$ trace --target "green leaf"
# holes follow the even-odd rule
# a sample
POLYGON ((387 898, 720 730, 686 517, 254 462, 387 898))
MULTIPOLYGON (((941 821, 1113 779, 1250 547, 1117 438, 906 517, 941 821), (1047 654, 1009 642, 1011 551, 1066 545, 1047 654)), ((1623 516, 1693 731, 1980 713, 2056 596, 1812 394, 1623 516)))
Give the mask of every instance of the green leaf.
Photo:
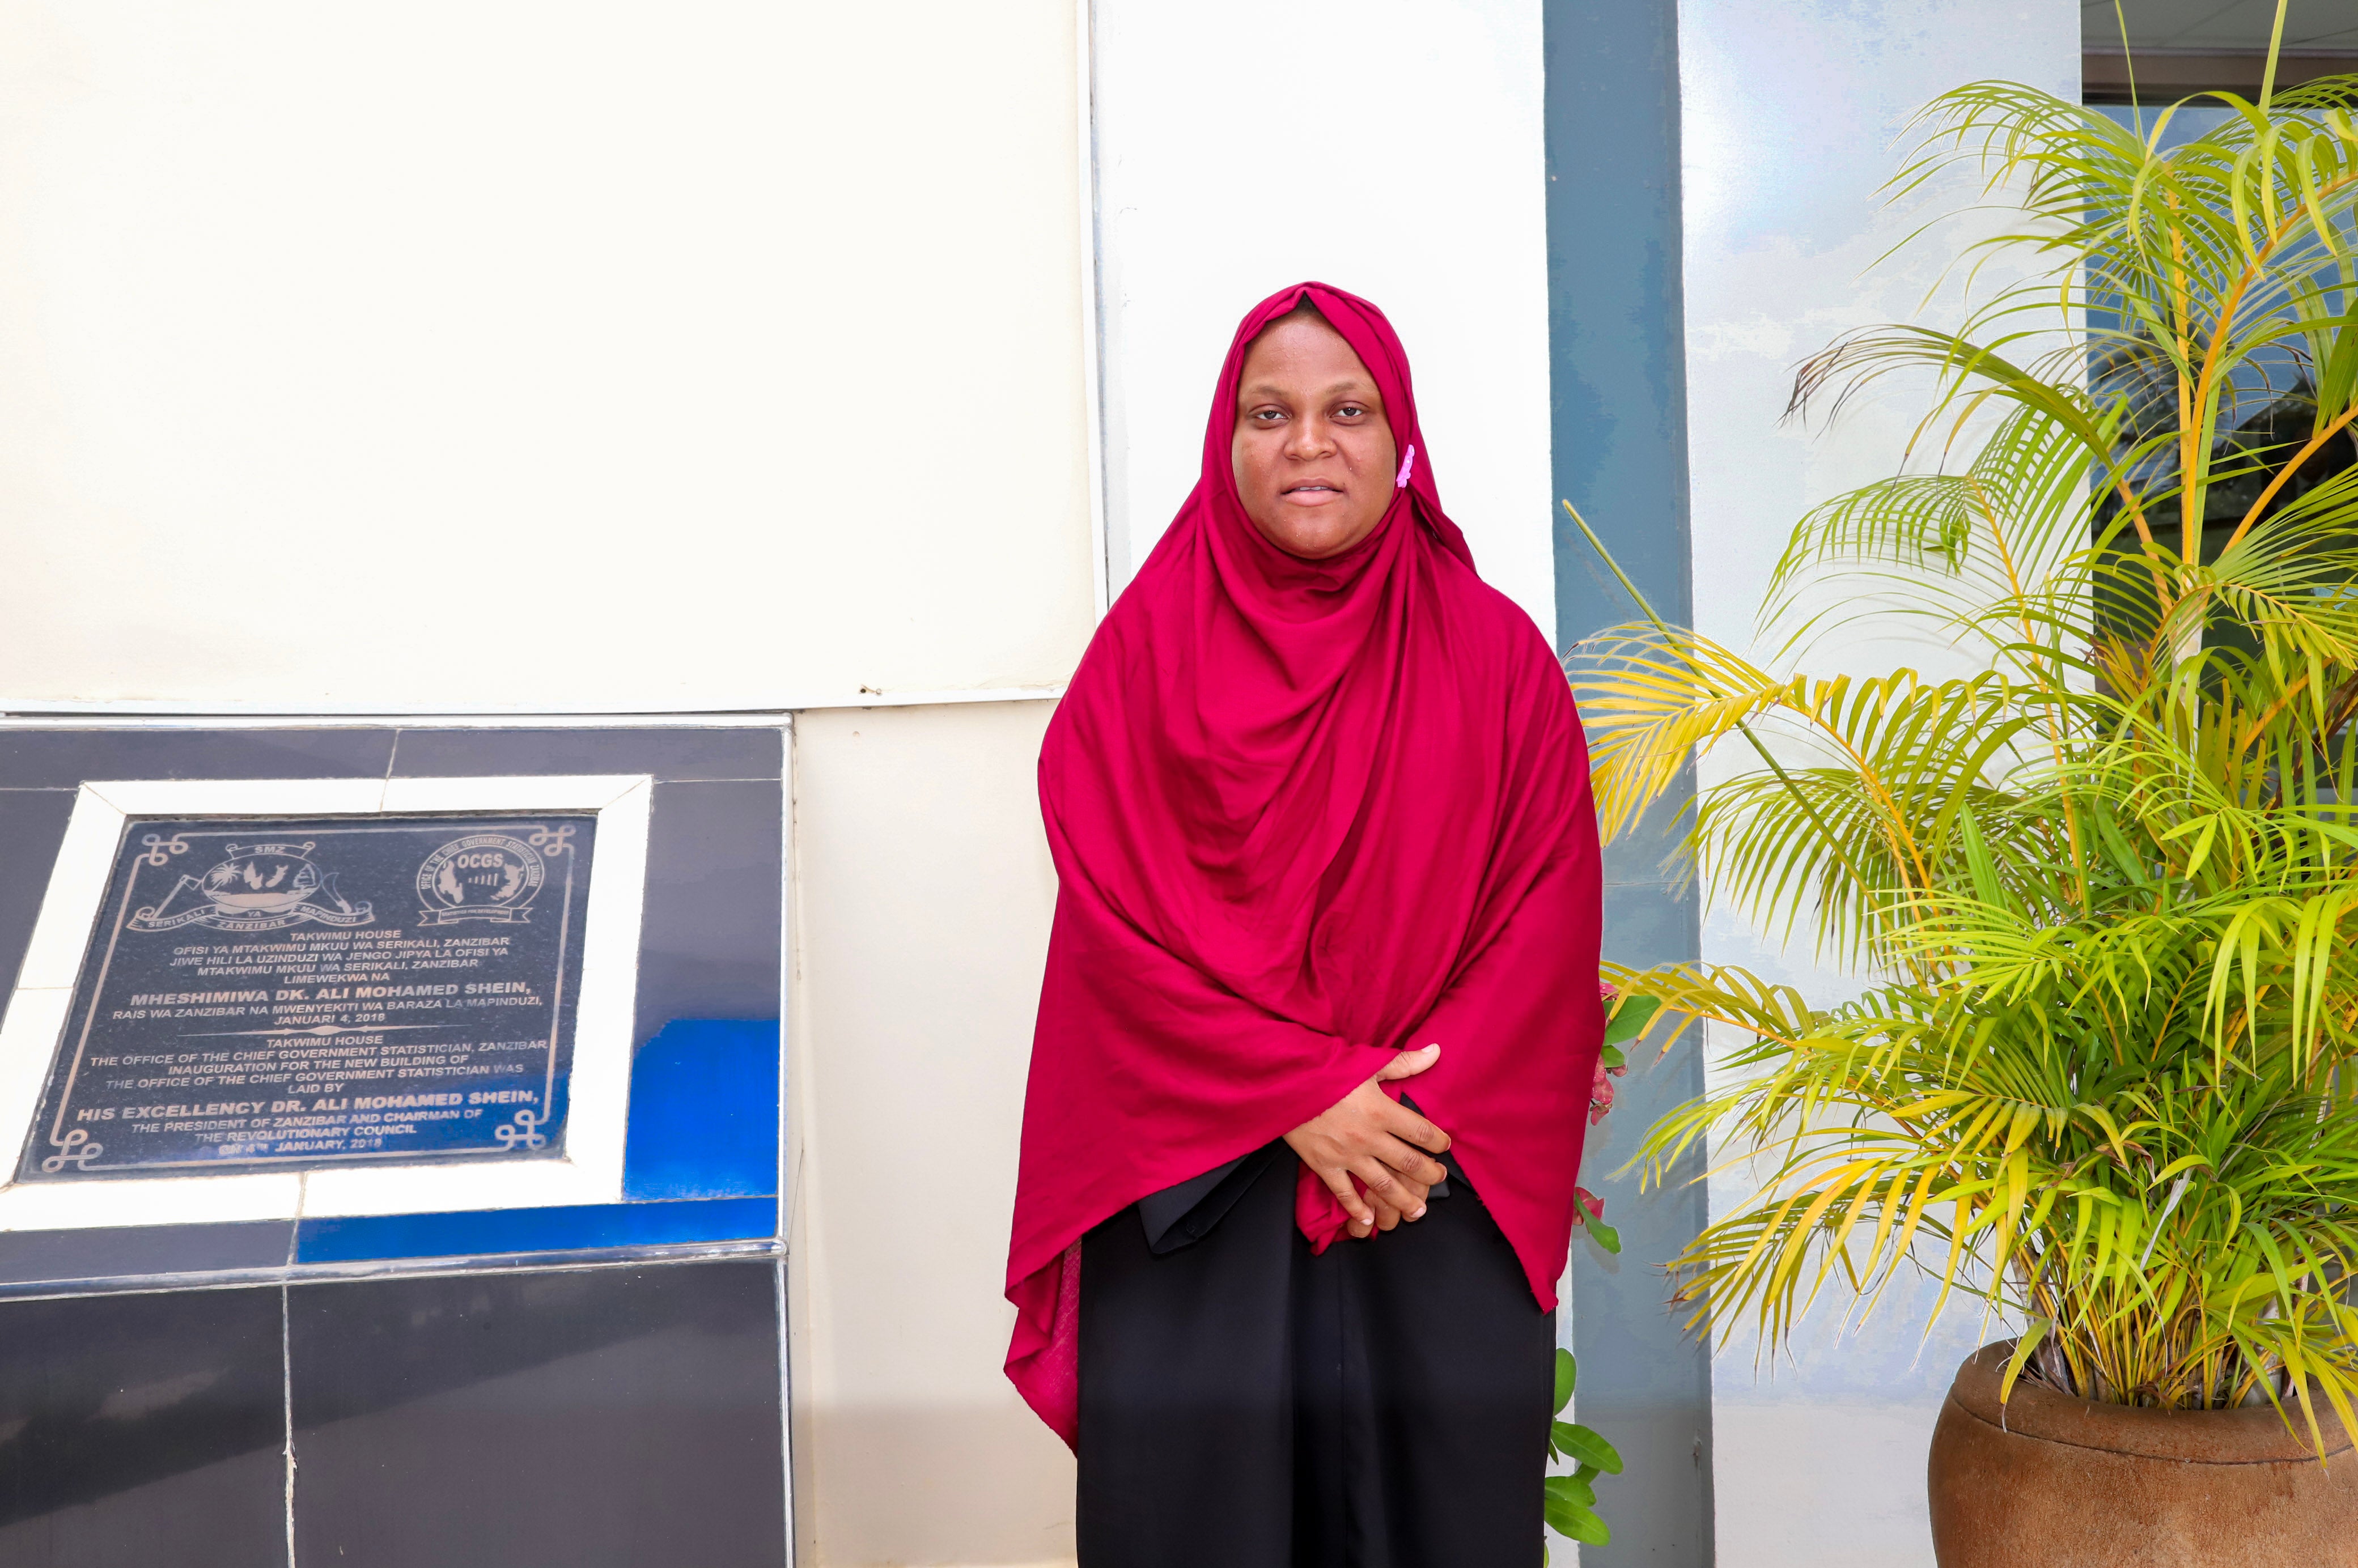
POLYGON ((1625 1000, 1617 1004, 1607 1022, 1604 1037, 1605 1046, 1616 1047, 1639 1038, 1660 1006, 1660 999, 1652 997, 1637 997, 1625 1000))
POLYGON ((1544 1518, 1548 1526, 1569 1539, 1587 1544, 1604 1545, 1609 1543, 1610 1534, 1603 1520, 1590 1509, 1573 1503, 1560 1501, 1551 1496, 1544 1506, 1544 1518))
POLYGON ((1999 1402, 2003 1406, 2008 1400, 2020 1372, 2052 1325, 2050 1320, 2041 1317, 2032 1318, 2027 1332, 2020 1336, 2009 1358, 2002 1379, 1999 1402))
POLYGON ((1595 1243, 1609 1254, 1617 1255, 1622 1250, 1617 1230, 1604 1224, 1595 1212, 1575 1195, 1575 1206, 1583 1225, 1595 1243))
POLYGON ((1589 1480, 1574 1476, 1557 1476, 1545 1478, 1544 1486, 1548 1498, 1560 1499, 1586 1508, 1595 1508, 1596 1500, 1594 1487, 1589 1480))
POLYGON ((1626 1054, 1617 1046, 1608 1044, 1603 1047, 1600 1055, 1601 1064, 1608 1070, 1624 1068, 1628 1065, 1626 1054))
POLYGON ((1619 1475, 1623 1468, 1623 1461, 1613 1446, 1592 1430, 1581 1424, 1555 1422, 1552 1429, 1552 1442, 1558 1451, 1585 1465, 1591 1465, 1606 1474, 1619 1475))
POLYGON ((1577 1371, 1576 1359, 1570 1350, 1560 1347, 1555 1351, 1553 1382, 1553 1411, 1559 1414, 1566 1408, 1574 1394, 1576 1385, 1577 1371))

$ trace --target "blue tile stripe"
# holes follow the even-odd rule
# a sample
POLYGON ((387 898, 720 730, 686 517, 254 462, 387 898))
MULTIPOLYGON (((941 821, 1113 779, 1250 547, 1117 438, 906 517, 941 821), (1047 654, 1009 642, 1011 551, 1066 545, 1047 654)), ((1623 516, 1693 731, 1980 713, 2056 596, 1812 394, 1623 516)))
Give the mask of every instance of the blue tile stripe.
POLYGON ((623 1196, 631 1200, 708 1198, 778 1193, 780 1027, 776 1020, 673 1020, 638 1052, 633 1066, 623 1196))
POLYGON ((306 1219, 297 1226, 295 1261, 298 1264, 362 1261, 391 1259, 571 1251, 770 1238, 779 1232, 776 1198, 765 1196, 306 1219))

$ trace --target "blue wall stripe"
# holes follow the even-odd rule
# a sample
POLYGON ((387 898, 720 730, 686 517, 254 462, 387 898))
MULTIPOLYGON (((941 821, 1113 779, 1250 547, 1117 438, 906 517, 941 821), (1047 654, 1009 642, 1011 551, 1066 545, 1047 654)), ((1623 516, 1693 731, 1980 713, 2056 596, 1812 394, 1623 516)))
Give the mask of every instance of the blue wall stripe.
MULTIPOLYGON (((1662 616, 1681 624, 1691 619, 1693 570, 1682 328, 1680 113, 1676 0, 1544 0, 1552 460, 1558 496, 1572 499, 1662 616)), ((1575 1238, 1571 1341, 1580 1360, 1579 1417, 1618 1445, 1628 1468, 1597 1486, 1612 1543, 1581 1550, 1585 1568, 1706 1568, 1713 1557, 1710 1371, 1706 1350, 1677 1328, 1660 1265, 1694 1237, 1708 1214, 1701 1184, 1641 1195, 1634 1175, 1616 1177, 1649 1120, 1704 1088, 1699 1042, 1654 1065, 1637 1057, 1612 1117, 1593 1134, 1584 1181, 1605 1197, 1625 1249, 1617 1259, 1575 1238)), ((1700 950, 1697 910, 1692 892, 1663 865, 1674 803, 1606 852, 1606 954, 1633 965, 1695 959, 1700 950)), ((1561 510, 1555 519, 1558 630, 1565 646, 1639 612, 1561 510)), ((1680 1174, 1702 1173, 1701 1152, 1680 1174)))

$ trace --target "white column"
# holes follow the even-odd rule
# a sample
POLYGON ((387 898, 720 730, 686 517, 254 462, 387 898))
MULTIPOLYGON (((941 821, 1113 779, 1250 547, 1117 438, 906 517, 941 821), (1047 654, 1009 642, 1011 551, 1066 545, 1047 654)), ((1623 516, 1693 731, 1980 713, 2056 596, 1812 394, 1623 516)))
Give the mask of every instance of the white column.
MULTIPOLYGON (((1683 0, 1679 10, 1683 146, 1684 274, 1696 625, 1737 648, 1751 645, 1759 595, 1795 522, 1815 503, 1896 470, 1909 428, 1926 406, 1915 387, 1896 384, 1856 404, 1833 427, 1780 423, 1795 363, 1854 325, 1910 319, 1971 232, 1944 227, 1893 258, 1878 259, 1928 214, 1955 205, 1956 185, 1890 211, 1877 189, 1899 165, 1894 140, 1912 111, 1943 91, 1985 78, 2007 78, 2077 97, 2080 18, 2070 0, 1683 0)), ((1724 1568, 1931 1568, 1923 1469, 1932 1422, 1956 1365, 1987 1333, 1972 1309, 1952 1310, 1928 1341, 1921 1331, 1931 1294, 1892 1302, 1868 1334, 1836 1340, 1843 1297, 1832 1287, 1795 1344, 1799 1363, 1756 1370, 1742 1338, 1715 1363, 1714 1417, 1718 1560, 1724 1568)), ((1857 982, 1814 965, 1805 939, 1786 947, 1724 909, 1705 913, 1703 960, 1746 965, 1829 1000, 1857 982)), ((1942 669, 1950 650, 1867 625, 1831 640, 1807 661, 1812 671, 1942 669)), ((1961 312, 1952 290, 1938 297, 1923 318, 1955 324, 1961 312)), ((1723 1214, 1739 1191, 1734 1177, 1714 1183, 1712 1211, 1723 1214)))

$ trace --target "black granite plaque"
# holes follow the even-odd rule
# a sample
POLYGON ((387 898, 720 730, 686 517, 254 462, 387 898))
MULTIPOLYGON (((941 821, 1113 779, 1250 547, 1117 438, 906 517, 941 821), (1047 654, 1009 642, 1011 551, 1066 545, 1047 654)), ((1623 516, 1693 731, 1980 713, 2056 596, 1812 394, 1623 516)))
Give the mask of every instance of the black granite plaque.
POLYGON ((18 1171, 19 1181, 49 1181, 426 1160, 547 1158, 561 1154, 595 816, 593 813, 279 819, 131 820, 119 847, 63 1034, 18 1171))

